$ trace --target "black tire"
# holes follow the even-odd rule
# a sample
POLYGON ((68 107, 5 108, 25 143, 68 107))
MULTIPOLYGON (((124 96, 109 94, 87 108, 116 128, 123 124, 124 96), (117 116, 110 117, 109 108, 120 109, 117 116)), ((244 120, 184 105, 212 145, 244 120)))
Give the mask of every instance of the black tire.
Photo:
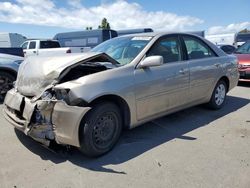
POLYGON ((2 101, 3 100, 5 96, 8 91, 9 90, 13 88, 13 83, 15 80, 15 76, 14 76, 11 74, 7 72, 1 71, 0 72, 0 101, 2 101))
POLYGON ((228 90, 226 82, 223 80, 219 80, 216 85, 213 92, 210 100, 208 104, 208 106, 210 109, 217 110, 221 108, 222 108, 225 103, 227 91, 228 90))
POLYGON ((111 150, 114 146, 118 140, 120 136, 122 128, 122 119, 121 114, 119 108, 115 104, 108 102, 103 102, 93 106, 92 108, 84 118, 81 123, 80 128, 79 137, 80 135, 80 148, 81 152, 90 157, 96 157, 104 154, 111 150))

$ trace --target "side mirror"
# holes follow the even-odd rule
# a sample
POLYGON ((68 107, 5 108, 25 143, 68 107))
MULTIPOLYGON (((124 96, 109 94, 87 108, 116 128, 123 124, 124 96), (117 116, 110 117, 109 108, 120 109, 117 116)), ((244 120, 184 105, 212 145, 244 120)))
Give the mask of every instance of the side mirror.
POLYGON ((143 60, 142 60, 138 66, 138 68, 145 68, 149 67, 158 66, 162 65, 164 61, 163 62, 163 57, 161 56, 151 56, 147 57, 143 60))

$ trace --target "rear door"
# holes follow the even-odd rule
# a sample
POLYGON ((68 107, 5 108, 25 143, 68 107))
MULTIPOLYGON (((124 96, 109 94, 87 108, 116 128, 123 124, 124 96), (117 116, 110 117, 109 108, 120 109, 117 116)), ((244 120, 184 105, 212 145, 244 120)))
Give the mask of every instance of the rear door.
POLYGON ((153 117, 165 112, 179 107, 185 104, 188 99, 189 81, 189 75, 188 62, 183 60, 182 47, 178 35, 169 35, 161 38, 157 41, 155 43, 147 53, 146 56, 150 56, 159 55, 164 58, 164 64, 160 66, 154 67, 150 67, 143 69, 139 69, 139 68, 135 70, 135 90, 137 110, 137 117, 139 121, 153 117))
POLYGON ((216 54, 213 51, 206 43, 197 37, 188 35, 183 35, 184 47, 185 45, 186 51, 186 55, 189 63, 190 75, 190 92, 189 94, 190 98, 190 102, 198 101, 203 99, 207 97, 211 89, 215 87, 215 83, 221 70, 221 65, 216 54))

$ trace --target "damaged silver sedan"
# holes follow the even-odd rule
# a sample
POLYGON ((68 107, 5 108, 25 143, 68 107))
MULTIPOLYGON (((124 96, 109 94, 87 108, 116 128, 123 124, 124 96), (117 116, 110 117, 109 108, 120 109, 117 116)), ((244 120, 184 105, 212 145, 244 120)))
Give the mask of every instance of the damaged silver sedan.
POLYGON ((235 57, 229 56, 212 44, 204 39, 193 35, 181 33, 146 33, 120 37, 105 42, 95 48, 91 52, 84 54, 73 54, 60 56, 40 57, 28 57, 20 67, 14 89, 7 93, 4 104, 4 117, 18 129, 39 142, 48 145, 54 141, 59 144, 75 146, 88 156, 98 156, 110 151, 118 140, 123 128, 132 128, 151 120, 173 112, 199 104, 206 103, 213 109, 219 109, 224 105, 227 92, 237 85, 238 79, 237 61, 235 57))

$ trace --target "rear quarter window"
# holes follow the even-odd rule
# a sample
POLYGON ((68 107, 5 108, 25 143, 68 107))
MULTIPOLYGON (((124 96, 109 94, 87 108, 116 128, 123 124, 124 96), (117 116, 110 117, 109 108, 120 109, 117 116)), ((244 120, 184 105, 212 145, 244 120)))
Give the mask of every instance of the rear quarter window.
POLYGON ((60 48, 60 44, 58 42, 54 41, 41 41, 40 43, 40 47, 41 49, 52 48, 60 48))

